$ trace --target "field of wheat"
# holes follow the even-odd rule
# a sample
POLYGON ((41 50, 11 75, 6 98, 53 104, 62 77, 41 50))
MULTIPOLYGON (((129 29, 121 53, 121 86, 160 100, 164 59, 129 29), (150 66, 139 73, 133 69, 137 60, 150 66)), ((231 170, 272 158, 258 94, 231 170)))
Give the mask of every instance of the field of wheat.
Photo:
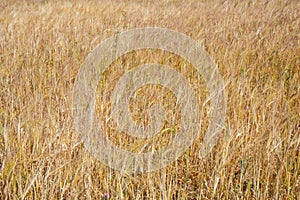
MULTIPOLYGON (((0 199, 300 199, 300 46, 300 3, 296 0, 249 0, 181 1, 177 0, 157 1, 134 0, 130 1, 67 1, 1 0, 0 5, 0 163, 0 199), (88 152, 74 127, 73 108, 73 87, 79 70, 87 55, 101 42, 119 32, 139 27, 163 27, 181 32, 189 36, 205 48, 218 68, 226 84, 227 104, 226 120, 220 138, 211 153, 206 158, 199 158, 203 133, 192 145, 185 154, 165 168, 151 173, 135 174, 123 174, 104 165, 88 152)), ((126 70, 147 62, 157 62, 171 65, 180 71, 193 85, 195 91, 199 91, 200 99, 205 98, 205 85, 200 76, 194 73, 192 65, 182 70, 183 61, 178 56, 158 50, 141 50, 126 55, 114 62, 106 71, 96 93, 99 121, 104 127, 112 142, 121 147, 137 153, 146 142, 128 138, 125 134, 116 132, 117 127, 106 117, 110 104, 108 96, 111 92, 111 88, 126 70)), ((162 101, 169 110, 176 100, 170 91, 157 86, 140 89, 131 105, 132 114, 140 124, 148 115, 138 109, 146 102, 162 101)), ((176 133, 176 128, 147 142, 152 143, 151 147, 167 143, 169 137, 176 133)), ((205 113, 201 119, 204 133, 207 126, 207 119, 205 113)))

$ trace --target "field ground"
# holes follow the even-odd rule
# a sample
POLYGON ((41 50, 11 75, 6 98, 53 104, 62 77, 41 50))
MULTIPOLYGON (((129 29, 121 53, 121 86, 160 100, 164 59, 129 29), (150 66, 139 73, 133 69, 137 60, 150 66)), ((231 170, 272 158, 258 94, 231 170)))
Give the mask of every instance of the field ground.
MULTIPOLYGON (((25 1, 17 0, 9 1, 1 0, 0 8, 0 199, 102 199, 107 193, 110 199, 300 199, 300 80, 300 3, 296 0, 275 0, 191 1, 184 3, 178 0, 168 1, 116 1, 112 2, 100 1, 25 1), (218 67, 226 83, 227 103, 227 117, 220 139, 210 155, 204 159, 198 159, 203 133, 180 159, 160 171, 138 175, 122 175, 99 162, 86 150, 74 128, 72 112, 72 99, 74 82, 79 69, 87 55, 102 41, 120 31, 135 28, 150 26, 164 27, 185 33, 204 46, 218 67)), ((121 65, 135 66, 139 63, 156 59, 159 63, 177 64, 173 67, 181 71, 190 82, 197 83, 196 88, 204 87, 199 76, 194 75, 192 65, 182 70, 185 60, 176 62, 177 57, 166 52, 149 50, 145 52, 134 52, 115 62, 107 71, 101 87, 97 90, 98 94, 110 94, 112 84, 127 68, 121 65)), ((175 101, 174 96, 161 88, 149 87, 138 93, 132 104, 132 110, 137 120, 142 119, 137 109, 145 102, 140 102, 140 98, 160 100, 168 107, 175 101)), ((130 142, 123 134, 116 135, 114 123, 107 122, 106 127, 112 141, 118 145, 136 152, 146 142, 140 141, 130 142)), ((109 111, 109 101, 98 98, 97 103, 97 114, 104 119, 109 111)), ((168 133, 160 139, 149 143, 163 144, 172 133, 168 133)), ((207 124, 207 118, 202 117, 204 130, 207 124)))

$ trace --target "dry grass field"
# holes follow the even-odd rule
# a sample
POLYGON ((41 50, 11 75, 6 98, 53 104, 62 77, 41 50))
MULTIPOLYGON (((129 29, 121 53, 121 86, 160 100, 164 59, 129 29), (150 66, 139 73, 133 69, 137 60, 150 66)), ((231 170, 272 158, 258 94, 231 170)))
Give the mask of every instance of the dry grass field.
MULTIPOLYGON (((300 199, 300 7, 299 0, 239 0, 187 1, 174 0, 160 1, 68 1, 0 0, 0 7, 0 199, 259 199, 300 199), (74 128, 72 109, 73 89, 77 74, 85 58, 99 43, 121 31, 134 28, 155 26, 168 28, 187 34, 205 48, 217 65, 226 84, 227 102, 227 115, 220 139, 209 156, 200 160, 199 155, 203 133, 194 143, 187 152, 169 166, 156 172, 141 174, 121 174, 97 161, 85 148, 74 128)), ((144 145, 143 141, 130 140, 122 133, 116 135, 114 124, 106 120, 106 115, 110 105, 107 99, 115 82, 127 69, 149 61, 170 64, 194 84, 194 89, 203 88, 201 77, 194 73, 193 67, 189 66, 182 70, 183 60, 167 52, 146 50, 143 52, 134 52, 123 57, 109 67, 97 91, 97 111, 101 119, 99 123, 105 124, 108 135, 115 144, 136 152, 144 145)), ((131 109, 137 121, 143 120, 138 109, 145 99, 163 102, 170 110, 175 100, 171 92, 155 86, 139 91, 132 103, 131 109)), ((166 135, 147 142, 164 145, 172 135, 170 130, 166 135)), ((205 115, 201 118, 205 132, 207 121, 205 115)))

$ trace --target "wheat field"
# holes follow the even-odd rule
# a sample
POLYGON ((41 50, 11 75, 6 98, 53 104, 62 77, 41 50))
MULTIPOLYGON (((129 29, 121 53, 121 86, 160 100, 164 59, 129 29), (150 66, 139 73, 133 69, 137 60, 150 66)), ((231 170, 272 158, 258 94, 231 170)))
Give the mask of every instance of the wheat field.
MULTIPOLYGON (((1 0, 0 5, 0 158, 0 199, 262 199, 300 199, 300 37, 300 3, 296 0, 256 0, 234 1, 217 0, 209 1, 193 0, 186 2, 177 0, 157 1, 99 1, 15 0, 9 1, 1 0), (199 152, 207 123, 206 114, 202 116, 203 131, 186 153, 165 168, 154 172, 141 174, 123 174, 104 165, 87 151, 75 130, 72 111, 73 89, 78 72, 87 55, 99 44, 106 39, 121 31, 141 27, 162 27, 185 33, 204 47, 216 64, 226 84, 227 104, 226 120, 220 138, 211 153, 206 158, 200 159, 199 152)), ((112 64, 105 73, 97 91, 97 111, 100 121, 105 127, 109 137, 117 145, 137 153, 145 143, 160 145, 165 145, 176 130, 177 124, 165 134, 150 141, 141 141, 128 138, 124 133, 117 134, 117 128, 114 123, 105 119, 110 109, 109 95, 118 78, 127 70, 142 63, 157 62, 171 65, 180 71, 193 85, 199 96, 200 100, 205 98, 205 84, 199 75, 194 73, 193 67, 177 56, 163 51, 142 50, 124 56, 112 64)), ((131 105, 132 114, 139 123, 147 122, 147 115, 139 109, 146 101, 162 101, 167 109, 171 109, 176 100, 170 91, 154 85, 138 91, 131 105)))

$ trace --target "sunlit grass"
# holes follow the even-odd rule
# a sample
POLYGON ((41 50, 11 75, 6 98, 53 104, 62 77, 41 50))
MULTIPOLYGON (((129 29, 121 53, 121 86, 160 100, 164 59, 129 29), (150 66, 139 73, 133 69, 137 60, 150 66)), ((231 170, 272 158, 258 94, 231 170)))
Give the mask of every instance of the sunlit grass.
MULTIPOLYGON (((299 39, 300 21, 300 3, 296 0, 276 1, 192 1, 188 4, 176 1, 154 2, 134 1, 128 2, 80 1, 76 3, 69 1, 1 1, 0 6, 0 176, 0 199, 101 199, 107 192, 111 199, 225 199, 243 198, 266 199, 300 199, 300 133, 299 75, 300 57, 299 39), (211 154, 205 159, 198 159, 201 147, 200 137, 181 158, 168 167, 153 173, 138 175, 123 175, 103 165, 87 152, 74 129, 72 113, 72 98, 74 81, 82 62, 97 44, 121 30, 148 26, 166 27, 189 35, 206 49, 217 65, 227 85, 226 91, 228 95, 226 123, 221 138, 211 154)), ((120 76, 122 71, 118 64, 138 65, 149 60, 156 60, 161 63, 174 64, 196 88, 203 88, 203 82, 186 63, 161 52, 143 53, 138 58, 131 54, 124 58, 124 62, 116 63, 107 70, 102 89, 96 92, 109 92, 114 79, 120 76)), ((142 102, 141 98, 149 98, 150 102, 162 98, 167 108, 174 104, 174 97, 166 91, 151 93, 151 87, 137 93, 132 105, 138 121, 138 109, 142 102)), ((116 134, 114 124, 108 124, 108 134, 117 145, 138 152, 145 142, 136 140, 126 140, 125 134, 116 134)), ((104 114, 109 112, 109 102, 98 100, 98 112, 104 114)), ((171 127, 165 127, 166 136, 172 138, 171 127)), ((148 143, 164 144, 164 138, 160 141, 156 138, 148 143)), ((205 114, 202 118, 204 128, 208 126, 205 114)), ((198 92, 199 100, 204 99, 205 93, 198 92)))

